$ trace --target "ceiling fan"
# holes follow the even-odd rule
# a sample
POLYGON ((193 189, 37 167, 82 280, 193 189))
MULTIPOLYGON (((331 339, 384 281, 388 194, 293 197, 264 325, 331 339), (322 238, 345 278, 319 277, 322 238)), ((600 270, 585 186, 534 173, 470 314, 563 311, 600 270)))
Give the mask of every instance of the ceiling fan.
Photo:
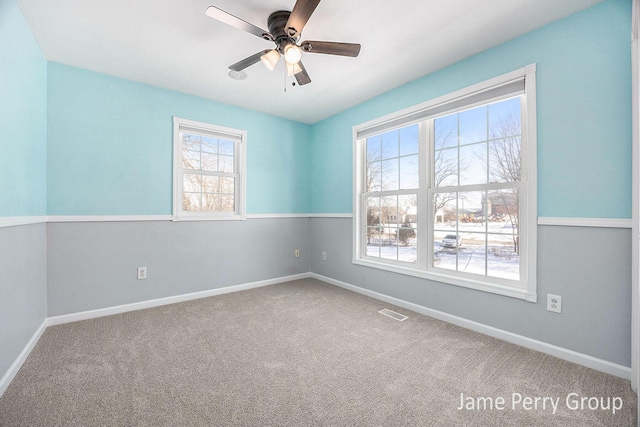
POLYGON ((311 80, 301 60, 302 52, 326 54, 353 57, 358 57, 361 48, 360 44, 350 43, 319 41, 304 41, 299 43, 301 33, 308 20, 321 0, 297 0, 292 11, 275 11, 268 18, 268 32, 231 14, 213 6, 208 7, 205 13, 211 17, 239 29, 246 31, 268 41, 275 42, 276 48, 263 50, 228 67, 234 72, 238 72, 260 61, 269 69, 273 70, 280 57, 284 56, 288 76, 294 75, 299 85, 309 84, 311 80))

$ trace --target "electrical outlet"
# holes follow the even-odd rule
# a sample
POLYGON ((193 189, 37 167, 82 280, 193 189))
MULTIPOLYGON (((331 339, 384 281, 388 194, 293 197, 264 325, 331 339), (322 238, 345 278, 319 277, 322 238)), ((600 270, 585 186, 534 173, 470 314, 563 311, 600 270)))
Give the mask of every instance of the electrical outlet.
POLYGON ((327 257, 327 255, 325 251, 323 251, 322 254, 322 260, 326 261, 327 257))
POLYGON ((562 297, 557 295, 549 294, 547 294, 547 310, 552 312, 561 313, 562 303, 562 297))
POLYGON ((147 278, 147 268, 145 267, 138 267, 137 272, 137 278, 138 280, 142 280, 147 278))
POLYGON ((296 258, 300 257, 300 250, 298 249, 296 249, 294 253, 294 255, 296 258))

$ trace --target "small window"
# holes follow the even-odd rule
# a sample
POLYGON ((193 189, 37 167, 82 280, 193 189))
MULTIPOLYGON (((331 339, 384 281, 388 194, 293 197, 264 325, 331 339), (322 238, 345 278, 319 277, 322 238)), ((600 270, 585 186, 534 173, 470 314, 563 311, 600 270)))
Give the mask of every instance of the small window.
POLYGON ((244 180, 246 132, 242 131, 174 117, 174 199, 173 214, 174 220, 244 219, 244 180))

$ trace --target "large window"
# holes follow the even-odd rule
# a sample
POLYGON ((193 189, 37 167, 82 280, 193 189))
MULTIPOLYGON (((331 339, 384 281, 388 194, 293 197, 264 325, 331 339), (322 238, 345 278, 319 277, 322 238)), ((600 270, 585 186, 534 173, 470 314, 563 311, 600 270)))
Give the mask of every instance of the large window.
POLYGON ((535 164, 535 66, 528 67, 410 109, 360 126, 355 127, 354 210, 354 262, 365 265, 535 301, 535 243, 536 239, 535 164))
POLYGON ((244 219, 244 149, 246 132, 174 117, 174 206, 173 210, 174 220, 193 219, 244 219))

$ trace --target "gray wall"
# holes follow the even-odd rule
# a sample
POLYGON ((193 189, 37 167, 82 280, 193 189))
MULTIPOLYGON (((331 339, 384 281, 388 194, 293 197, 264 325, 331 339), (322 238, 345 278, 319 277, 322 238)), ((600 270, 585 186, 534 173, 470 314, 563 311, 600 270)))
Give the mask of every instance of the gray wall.
POLYGON ((46 264, 46 224, 41 224, 0 228, 0 378, 4 376, 9 368, 13 364, 46 317, 47 313, 46 264))
POLYGON ((49 223, 47 228, 48 278, 48 316, 55 316, 242 284, 308 272, 310 268, 309 247, 309 218, 288 218, 284 219, 249 219, 245 221, 193 221, 177 222, 165 221, 49 223), (147 266, 149 278, 137 281, 136 272, 139 266, 147 266), (299 258, 293 257, 296 247, 302 252, 299 258))
POLYGON ((312 218, 311 223, 311 271, 315 273, 383 294, 582 353, 628 367, 631 363, 631 230, 625 229, 548 226, 538 226, 538 304, 516 299, 352 264, 352 219, 334 218, 312 218), (562 295, 562 315, 546 311, 546 293, 562 295), (327 260, 322 262, 321 251, 327 251, 327 260))
POLYGON ((0 229, 0 328, 2 346, 0 352, 0 373, 4 375, 47 315, 54 316, 282 277, 309 271, 400 299, 626 366, 630 366, 631 271, 630 230, 574 227, 542 226, 538 227, 538 303, 534 304, 515 299, 352 264, 352 220, 347 218, 291 218, 287 219, 253 219, 231 222, 90 222, 41 224, 0 229), (563 296, 563 313, 558 315, 545 310, 547 292, 563 296), (148 279, 140 281, 135 278, 138 265, 148 267, 148 279), (293 254, 297 247, 302 256, 296 259, 293 254), (321 259, 321 251, 327 251, 327 261, 321 259))

